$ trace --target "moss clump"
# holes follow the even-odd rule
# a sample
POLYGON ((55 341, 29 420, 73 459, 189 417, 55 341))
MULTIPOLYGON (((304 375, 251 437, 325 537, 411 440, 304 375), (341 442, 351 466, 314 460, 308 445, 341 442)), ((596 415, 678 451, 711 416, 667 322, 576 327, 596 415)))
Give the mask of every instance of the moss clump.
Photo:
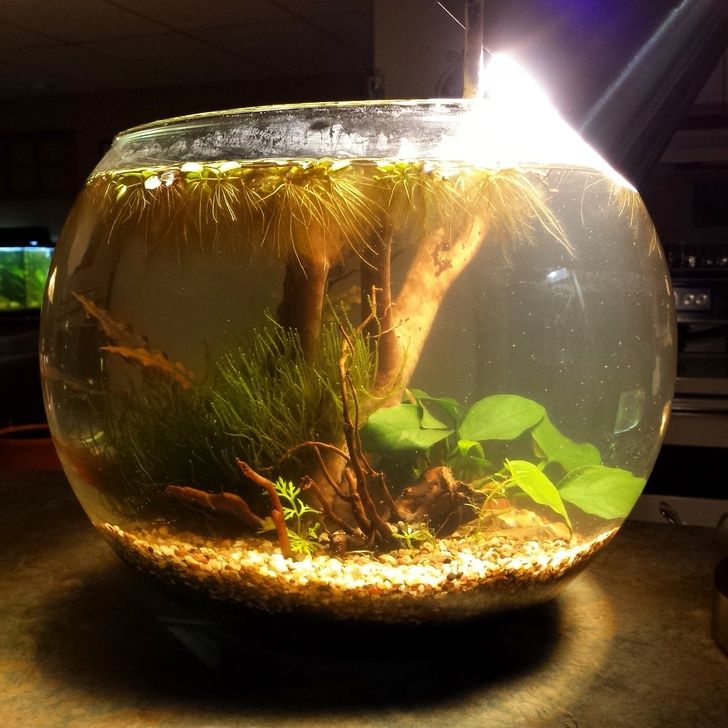
MULTIPOLYGON (((108 402, 108 445, 116 467, 115 476, 123 486, 124 507, 151 507, 167 485, 191 484, 213 492, 249 490, 236 465, 237 458, 253 463, 264 472, 276 471, 285 452, 304 441, 338 442, 343 439, 337 364, 341 346, 339 323, 329 323, 322 329, 321 344, 313 360, 304 362, 297 334, 271 321, 244 341, 229 347, 215 365, 209 383, 186 389, 164 372, 145 368, 135 372, 131 386, 118 388, 108 402)), ((347 333, 355 348, 350 371, 355 390, 361 395, 369 389, 374 369, 374 358, 363 334, 349 329, 347 333)), ((300 477, 306 453, 285 460, 285 472, 288 477, 300 477)), ((253 501, 263 495, 255 490, 253 501)))
MULTIPOLYGON (((272 321, 263 329, 255 332, 250 342, 231 349, 220 359, 218 380, 210 391, 211 408, 225 432, 230 434, 243 459, 265 469, 275 466, 288 450, 307 441, 320 441, 332 443, 343 441, 341 396, 338 377, 338 361, 341 350, 341 335, 336 322, 322 326, 320 345, 309 359, 304 359, 298 334, 272 321)), ((375 365, 374 357, 363 335, 347 326, 354 350, 350 367, 353 388, 359 398, 370 389, 375 365)))

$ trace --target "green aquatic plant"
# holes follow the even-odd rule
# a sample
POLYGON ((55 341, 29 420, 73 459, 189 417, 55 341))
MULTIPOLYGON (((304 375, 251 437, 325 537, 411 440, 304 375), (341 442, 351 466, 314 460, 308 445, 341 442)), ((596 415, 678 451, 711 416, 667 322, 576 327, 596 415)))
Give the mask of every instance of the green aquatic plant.
POLYGON ((284 554, 310 555, 321 547, 321 529, 340 528, 357 548, 390 548, 399 543, 410 549, 486 513, 495 499, 521 496, 558 514, 572 528, 568 504, 602 518, 624 518, 645 482, 626 471, 602 465, 599 452, 592 444, 575 442, 555 428, 542 405, 519 395, 491 395, 466 408, 452 398, 434 398, 419 390, 407 390, 408 402, 380 408, 369 392, 376 361, 360 329, 348 329, 339 320, 324 330, 315 362, 305 361, 296 334, 271 321, 253 336, 249 345, 229 348, 217 364, 211 382, 189 386, 179 372, 187 371, 164 358, 166 366, 153 366, 122 351, 144 349, 147 340, 80 295, 76 298, 116 347, 102 346, 101 351, 126 361, 135 386, 121 387, 109 404, 109 428, 104 438, 122 464, 117 475, 136 491, 136 503, 152 504, 155 497, 169 497, 233 516, 264 531, 276 530, 284 554), (513 442, 529 437, 535 462, 516 457, 495 461, 493 443, 513 442), (312 474, 318 468, 334 493, 348 503, 357 525, 352 529, 312 474), (375 454, 392 474, 404 463, 402 482, 390 481, 368 461, 375 454), (241 457, 279 475, 273 482, 241 461, 241 457), (274 504, 267 519, 259 515, 266 489, 274 504), (384 516, 372 496, 374 483, 390 515, 384 516), (338 481, 322 453, 340 464, 338 481), (310 489, 320 509, 303 492, 310 489))
MULTIPOLYGON (((311 360, 305 361, 298 334, 270 320, 265 326, 258 330, 244 343, 229 347, 217 363, 217 375, 209 390, 210 407, 221 426, 238 444, 247 461, 266 467, 276 465, 285 453, 304 442, 312 441, 337 442, 342 439, 342 405, 338 383, 338 363, 341 345, 339 324, 333 321, 321 330, 320 344, 311 360)), ((348 326, 353 349, 350 370, 353 390, 363 399, 371 386, 375 363, 374 356, 363 335, 348 326)))
POLYGON ((509 248, 518 243, 528 243, 534 239, 537 232, 544 232, 569 253, 574 253, 567 234, 556 215, 552 212, 548 204, 549 189, 547 173, 543 170, 533 170, 528 174, 517 168, 506 168, 491 171, 478 177, 476 189, 473 195, 477 205, 483 205, 492 224, 492 237, 499 241, 507 259, 509 248))
POLYGON ((393 532, 393 535, 401 544, 404 548, 411 549, 416 549, 421 547, 425 543, 432 543, 435 539, 435 535, 433 531, 424 524, 411 524, 400 521, 396 524, 396 528, 393 532))
POLYGON ((0 309, 21 308, 41 308, 44 290, 50 262, 50 252, 47 248, 19 247, 1 251, 0 260, 0 309))
POLYGON ((321 524, 317 523, 312 526, 307 527, 304 532, 289 531, 289 539, 290 547, 292 552, 301 556, 311 556, 322 549, 323 547, 319 540, 321 524))
POLYGON ((534 502, 556 512, 571 528, 571 518, 564 503, 568 503, 587 513, 606 519, 626 517, 644 486, 645 480, 623 469, 603 465, 599 451, 592 444, 575 442, 555 428, 542 405, 525 397, 508 394, 492 395, 475 402, 468 410, 452 398, 436 398, 418 390, 409 390, 411 401, 378 410, 371 415, 360 433, 364 449, 382 457, 390 464, 399 460, 401 468, 414 477, 436 462, 444 462, 457 477, 468 480, 473 488, 486 494, 486 506, 493 498, 507 496, 516 489, 534 502), (529 437, 535 462, 522 459, 505 459, 499 464, 490 461, 491 444, 517 441, 525 436, 529 437))
MULTIPOLYGON (((255 506, 263 495, 242 478, 234 463, 239 457, 262 473, 301 485, 309 477, 300 501, 322 512, 322 525, 342 531, 361 548, 389 548, 399 541, 389 527, 404 515, 408 530, 430 522, 440 534, 456 528, 467 508, 515 492, 571 521, 564 502, 600 516, 623 511, 626 500, 605 504, 590 481, 606 475, 596 447, 571 441, 554 427, 541 405, 514 395, 494 395, 466 409, 456 401, 411 390, 402 402, 445 296, 487 241, 499 242, 507 259, 510 247, 541 238, 572 252, 566 233, 549 205, 552 185, 546 169, 485 169, 471 165, 417 160, 310 160, 188 162, 179 166, 106 172, 91 179, 88 189, 103 200, 111 231, 129 224, 141 227, 150 247, 165 245, 170 235, 180 246, 193 242, 214 252, 222 241, 283 260, 284 272, 280 304, 264 326, 227 346, 202 383, 148 344, 113 343, 100 347, 105 356, 122 360, 134 371, 133 386, 123 387, 109 436, 116 452, 130 454, 129 483, 143 473, 145 484, 193 483, 196 488, 248 497, 255 506), (326 305, 335 270, 359 274, 359 303, 350 322, 340 314, 326 318, 326 305), (534 460, 501 457, 491 443, 516 441, 532 439, 534 460), (404 269, 392 276, 392 259, 402 250, 404 269), (441 466, 429 482, 421 479, 431 466, 441 466), (163 465, 177 454, 180 468, 163 465), (433 482, 429 500, 417 497, 433 482), (213 227, 214 240, 202 233, 213 227)), ((634 484, 624 479, 623 493, 632 493, 634 484)))
MULTIPOLYGON (((300 497, 302 490, 291 481, 279 477, 273 484, 281 504, 291 552, 303 556, 309 556, 323 548, 319 540, 320 532, 322 527, 319 521, 311 522, 311 516, 320 515, 320 511, 310 506, 300 497)), ((264 533, 276 530, 276 525, 271 517, 264 519, 264 523, 259 532, 264 533)))
MULTIPOLYGON (((142 377, 135 377, 133 371, 128 372, 133 385, 123 384, 111 386, 106 404, 104 443, 114 468, 112 475, 122 495, 124 508, 128 505, 141 508, 152 507, 164 496, 167 485, 190 485, 213 492, 226 490, 237 491, 240 486, 240 475, 235 465, 235 458, 245 454, 244 449, 221 425, 210 404, 209 391, 204 387, 182 388, 161 371, 144 370, 142 377)), ((130 361, 129 368, 136 366, 130 361)))
POLYGON ((324 321, 322 315, 332 269, 348 257, 360 262, 362 318, 368 316, 367 301, 373 288, 378 290, 376 315, 382 334, 378 342, 377 389, 407 386, 439 308, 452 284, 475 257, 485 239, 500 240, 507 254, 508 246, 532 240, 540 229, 569 251, 570 246, 561 224, 548 206, 550 190, 544 170, 519 168, 493 169, 460 163, 416 160, 335 160, 327 158, 246 162, 223 160, 99 173, 89 180, 89 204, 97 204, 111 221, 110 237, 129 224, 142 229, 148 250, 171 241, 215 249, 221 240, 253 242, 239 247, 284 259, 285 275, 277 318, 282 327, 297 331, 305 359, 313 357, 324 321), (402 286, 395 296, 391 282, 391 260, 394 241, 418 246, 402 286), (202 231, 213 229, 213 240, 202 231))
POLYGON ((24 308, 26 304, 25 269, 22 263, 22 253, 7 254, 7 252, 0 261, 0 306, 5 309, 18 308, 24 308), (10 259, 12 254, 12 258, 17 258, 17 262, 10 259))
MULTIPOLYGON (((354 330, 343 318, 325 325, 314 360, 305 362, 296 331, 287 330, 271 319, 245 341, 226 347, 220 358, 213 363, 206 382, 198 382, 194 374, 156 349, 143 336, 81 294, 74 294, 82 309, 111 343, 100 346, 100 354, 127 362, 127 376, 113 379, 107 402, 105 443, 121 465, 115 477, 125 483, 133 501, 147 504, 154 488, 163 492, 166 486, 193 483, 199 488, 237 492, 241 487, 237 458, 269 470, 279 466, 283 456, 305 442, 337 442, 343 439, 342 402, 338 381, 342 330, 352 351, 348 368, 352 396, 364 401, 372 381, 375 357, 362 332, 354 330)), ((315 462, 313 451, 301 449, 287 458, 283 469, 298 478, 315 462)))

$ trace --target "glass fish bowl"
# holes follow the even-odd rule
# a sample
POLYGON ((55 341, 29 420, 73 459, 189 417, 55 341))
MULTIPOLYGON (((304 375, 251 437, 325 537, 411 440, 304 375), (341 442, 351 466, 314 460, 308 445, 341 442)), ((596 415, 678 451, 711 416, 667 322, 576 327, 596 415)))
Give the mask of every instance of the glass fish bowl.
POLYGON ((675 330, 671 288, 656 232, 637 192, 564 124, 481 99, 460 101, 360 102, 255 108, 169 119, 121 133, 85 184, 66 223, 52 262, 42 315, 41 364, 48 419, 67 477, 94 526, 124 561, 179 593, 235 609, 373 622, 432 622, 461 619, 548 601, 613 538, 644 487, 666 427, 673 387, 675 330))

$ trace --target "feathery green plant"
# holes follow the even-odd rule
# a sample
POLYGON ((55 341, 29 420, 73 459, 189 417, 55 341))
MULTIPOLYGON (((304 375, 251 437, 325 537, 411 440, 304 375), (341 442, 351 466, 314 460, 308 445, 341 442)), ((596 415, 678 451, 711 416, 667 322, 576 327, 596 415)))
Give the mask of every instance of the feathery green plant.
MULTIPOLYGON (((323 325, 319 346, 312 360, 304 361, 298 335, 270 320, 265 327, 255 332, 251 342, 229 350, 219 362, 219 380, 210 393, 212 411, 225 431, 237 442, 249 461, 266 468, 275 465, 287 450, 306 441, 338 442, 342 440, 342 417, 338 373, 341 339, 337 323, 323 325)), ((373 356, 363 335, 349 327, 349 334, 354 348, 351 365, 352 385, 360 395, 370 389, 375 368, 373 356)))
MULTIPOLYGON (((291 549, 295 553, 304 556, 310 556, 322 547, 318 540, 321 522, 310 523, 310 516, 321 514, 318 510, 307 505, 300 497, 301 489, 291 481, 279 477, 274 483, 275 489, 281 501, 291 549)), ((260 529, 261 533, 274 531, 276 527, 271 517, 264 519, 264 526, 260 529)))
MULTIPOLYGON (((209 383, 185 389, 163 372, 145 369, 114 390, 108 401, 108 440, 120 464, 119 476, 128 486, 127 490, 140 490, 137 501, 144 502, 151 496, 150 486, 164 487, 169 484, 190 484, 212 491, 240 489, 241 481, 235 461, 238 457, 263 469, 275 468, 285 451, 306 441, 319 440, 334 443, 343 440, 338 368, 341 341, 338 321, 324 326, 315 360, 303 362, 298 335, 271 320, 244 342, 229 348, 217 363, 209 383)), ((371 386, 375 361, 364 336, 347 325, 353 351, 350 373, 354 390, 362 400, 371 386)), ((291 458, 286 461, 291 475, 296 477, 295 464, 301 461, 291 458)))

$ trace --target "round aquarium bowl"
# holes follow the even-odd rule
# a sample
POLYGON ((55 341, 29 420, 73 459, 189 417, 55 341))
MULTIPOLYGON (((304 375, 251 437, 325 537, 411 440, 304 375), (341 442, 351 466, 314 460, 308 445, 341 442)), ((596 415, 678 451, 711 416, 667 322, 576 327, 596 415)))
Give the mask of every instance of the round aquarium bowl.
POLYGON ((546 601, 612 539, 641 492, 660 446, 672 396, 675 332, 670 283, 655 230, 637 192, 557 118, 538 117, 488 99, 474 101, 369 102, 256 108, 167 120, 121 133, 83 188, 63 230, 52 264, 42 318, 41 362, 48 419, 66 474, 95 527, 127 563, 180 592, 214 605, 344 620, 420 622, 460 619, 546 601))

